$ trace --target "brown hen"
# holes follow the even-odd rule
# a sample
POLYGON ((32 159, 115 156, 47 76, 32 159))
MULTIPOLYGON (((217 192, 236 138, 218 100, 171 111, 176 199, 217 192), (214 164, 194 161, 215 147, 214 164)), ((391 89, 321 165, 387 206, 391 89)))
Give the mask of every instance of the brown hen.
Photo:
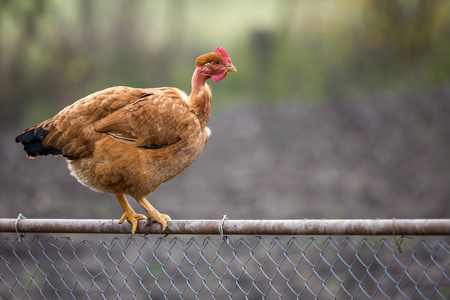
POLYGON ((204 148, 210 134, 207 124, 210 116, 211 104, 211 90, 206 81, 211 78, 217 83, 230 72, 237 72, 225 49, 217 47, 214 52, 200 56, 196 61, 196 68, 192 78, 192 93, 188 96, 180 89, 167 87, 143 89, 126 87, 113 87, 97 92, 77 101, 64 109, 54 117, 24 131, 16 138, 16 142, 21 142, 29 157, 52 155, 63 155, 67 160, 71 173, 82 184, 94 190, 115 195, 123 209, 124 213, 119 222, 129 221, 132 225, 132 234, 137 230, 137 220, 146 219, 148 224, 153 221, 161 224, 163 231, 167 226, 166 220, 171 220, 168 215, 160 213, 144 198, 157 189, 160 184, 178 175, 192 163, 204 148), (147 216, 136 214, 127 201, 124 195, 130 195, 146 210, 147 216))

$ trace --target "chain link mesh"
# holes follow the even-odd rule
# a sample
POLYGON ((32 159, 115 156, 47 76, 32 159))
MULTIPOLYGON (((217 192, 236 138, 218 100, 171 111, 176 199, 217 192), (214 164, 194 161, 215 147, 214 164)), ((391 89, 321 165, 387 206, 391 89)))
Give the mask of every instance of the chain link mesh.
POLYGON ((422 239, 417 237, 403 240, 400 245, 394 238, 299 237, 225 237, 221 239, 217 237, 132 237, 90 241, 84 237, 58 238, 28 235, 21 242, 13 235, 5 235, 0 243, 0 298, 5 299, 116 299, 211 299, 299 299, 450 299, 450 250, 448 237, 422 239))

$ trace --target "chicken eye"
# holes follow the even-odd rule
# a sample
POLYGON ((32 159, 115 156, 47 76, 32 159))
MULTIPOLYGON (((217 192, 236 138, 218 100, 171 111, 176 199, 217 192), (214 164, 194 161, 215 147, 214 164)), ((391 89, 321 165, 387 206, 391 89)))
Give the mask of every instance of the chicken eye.
POLYGON ((216 65, 219 65, 220 62, 218 61, 214 61, 215 66, 216 65))

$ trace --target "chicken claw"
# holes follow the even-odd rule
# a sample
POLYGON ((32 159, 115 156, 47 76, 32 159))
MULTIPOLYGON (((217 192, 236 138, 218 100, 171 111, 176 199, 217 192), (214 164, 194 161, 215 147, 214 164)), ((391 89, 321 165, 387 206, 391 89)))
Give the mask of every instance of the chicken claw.
POLYGON ((136 214, 134 210, 131 207, 123 194, 119 194, 115 196, 118 200, 120 205, 122 206, 124 213, 119 221, 119 224, 122 224, 125 220, 129 221, 132 225, 132 229, 131 233, 133 234, 136 232, 137 228, 138 220, 143 220, 147 219, 147 217, 143 215, 139 214, 136 214))
POLYGON ((171 220, 171 219, 168 215, 159 213, 157 210, 156 212, 153 216, 149 216, 147 219, 146 227, 147 226, 149 226, 152 222, 156 222, 162 225, 162 233, 167 227, 167 222, 164 220, 171 220))
POLYGON ((146 197, 142 197, 138 198, 135 198, 140 205, 147 211, 147 216, 148 214, 146 226, 149 226, 152 222, 156 222, 162 225, 162 231, 164 231, 167 227, 166 219, 167 220, 171 220, 171 219, 168 215, 159 213, 159 211, 154 208, 145 198, 146 197))
POLYGON ((144 220, 148 218, 143 215, 134 213, 134 211, 130 212, 125 212, 119 221, 119 224, 122 224, 125 220, 129 221, 132 225, 132 229, 131 233, 133 234, 136 232, 138 223, 138 220, 144 220))

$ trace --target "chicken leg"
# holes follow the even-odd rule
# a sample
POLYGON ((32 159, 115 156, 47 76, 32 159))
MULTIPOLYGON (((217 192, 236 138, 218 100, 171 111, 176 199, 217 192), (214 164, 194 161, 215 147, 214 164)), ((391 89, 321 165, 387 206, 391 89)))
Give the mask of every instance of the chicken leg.
POLYGON ((124 213, 120 220, 119 219, 119 224, 121 224, 126 220, 128 220, 132 225, 132 234, 134 234, 137 228, 137 221, 140 220, 144 220, 148 218, 143 215, 139 214, 138 213, 137 215, 128 202, 126 198, 123 194, 120 194, 115 196, 118 200, 120 205, 122 206, 124 213))
POLYGON ((142 197, 138 198, 135 198, 138 203, 146 210, 148 215, 147 219, 147 223, 146 226, 150 225, 151 221, 156 222, 162 225, 162 231, 166 230, 167 225, 166 220, 171 220, 171 219, 168 215, 159 213, 159 211, 154 208, 145 198, 146 197, 142 197))

